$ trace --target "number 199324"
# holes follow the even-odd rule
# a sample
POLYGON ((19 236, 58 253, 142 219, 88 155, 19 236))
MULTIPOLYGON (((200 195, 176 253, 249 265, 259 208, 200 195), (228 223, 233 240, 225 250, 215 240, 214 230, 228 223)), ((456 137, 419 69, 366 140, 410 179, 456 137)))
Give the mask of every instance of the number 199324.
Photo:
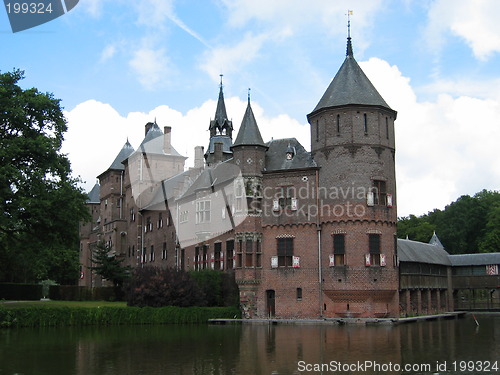
POLYGON ((26 14, 28 13, 35 14, 51 13, 53 12, 51 3, 46 4, 41 2, 14 2, 10 3, 10 2, 5 4, 8 13, 20 14, 18 13, 26 14))

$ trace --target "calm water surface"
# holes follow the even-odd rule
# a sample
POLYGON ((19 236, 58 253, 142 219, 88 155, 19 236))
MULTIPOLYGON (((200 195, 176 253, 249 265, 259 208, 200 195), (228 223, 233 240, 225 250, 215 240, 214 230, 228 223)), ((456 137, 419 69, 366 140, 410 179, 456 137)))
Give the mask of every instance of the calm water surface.
POLYGON ((397 326, 252 325, 218 326, 158 326, 9 329, 0 330, 0 375, 25 374, 49 375, 91 374, 108 375, 143 374, 148 375, 171 374, 189 375, 194 374, 336 374, 340 373, 389 374, 500 374, 500 368, 494 371, 494 360, 500 365, 500 315, 476 315, 481 326, 477 327, 472 317, 455 320, 446 320, 414 323, 397 326), (491 371, 485 371, 489 361, 491 371), (404 366, 415 367, 408 370, 404 366), (430 367, 415 368, 421 365, 430 367))

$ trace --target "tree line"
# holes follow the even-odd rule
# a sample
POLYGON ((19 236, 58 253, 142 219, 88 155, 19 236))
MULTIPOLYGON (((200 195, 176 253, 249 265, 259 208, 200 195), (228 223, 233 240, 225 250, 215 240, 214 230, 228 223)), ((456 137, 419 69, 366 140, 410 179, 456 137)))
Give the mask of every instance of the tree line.
POLYGON ((415 241, 428 242, 435 231, 447 251, 452 254, 495 252, 500 252, 500 192, 483 190, 472 196, 464 195, 441 210, 437 209, 418 217, 414 215, 398 218, 397 238, 408 238, 415 241))

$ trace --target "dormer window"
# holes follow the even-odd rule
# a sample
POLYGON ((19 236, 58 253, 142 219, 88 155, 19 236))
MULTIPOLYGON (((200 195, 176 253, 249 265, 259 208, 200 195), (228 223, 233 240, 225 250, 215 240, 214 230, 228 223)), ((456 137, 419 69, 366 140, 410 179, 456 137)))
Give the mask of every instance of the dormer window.
POLYGON ((288 160, 292 160, 295 155, 295 147, 293 147, 289 144, 286 151, 286 159, 288 160))

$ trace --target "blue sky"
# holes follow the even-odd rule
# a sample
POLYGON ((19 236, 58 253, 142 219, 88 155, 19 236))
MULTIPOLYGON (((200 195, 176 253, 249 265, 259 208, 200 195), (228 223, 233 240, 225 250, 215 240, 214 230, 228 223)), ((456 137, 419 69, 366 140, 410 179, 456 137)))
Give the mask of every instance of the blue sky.
POLYGON ((351 27, 355 57, 390 106, 399 112, 396 124, 397 140, 398 206, 400 215, 421 214, 449 203, 463 194, 472 194, 484 188, 497 190, 500 185, 500 158, 497 151, 500 133, 500 2, 493 0, 360 0, 342 1, 320 0, 208 0, 80 0, 79 4, 64 16, 41 26, 15 34, 11 32, 5 11, 0 10, 0 68, 2 72, 18 68, 25 70, 26 78, 21 85, 54 93, 65 108, 69 128, 63 150, 70 156, 75 174, 82 177, 86 189, 91 189, 97 175, 107 168, 127 138, 136 148, 143 136, 145 122, 157 119, 159 126, 172 125, 174 148, 190 157, 195 144, 207 145, 209 120, 214 114, 220 73, 224 74, 224 89, 229 116, 239 128, 250 86, 253 108, 265 139, 295 136, 309 149, 309 140, 306 116, 313 109, 345 58, 347 10, 352 8, 351 27))

